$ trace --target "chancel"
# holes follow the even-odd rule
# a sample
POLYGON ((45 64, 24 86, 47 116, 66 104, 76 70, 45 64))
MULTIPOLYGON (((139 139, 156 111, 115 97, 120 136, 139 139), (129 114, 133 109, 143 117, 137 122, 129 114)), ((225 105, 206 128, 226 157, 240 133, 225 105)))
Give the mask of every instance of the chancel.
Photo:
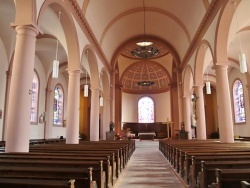
POLYGON ((9 187, 13 188, 41 186, 48 187, 108 187, 147 187, 151 185, 158 187, 216 187, 222 185, 227 188, 245 186, 250 179, 248 155, 250 135, 250 81, 249 77, 250 57, 250 0, 1 0, 0 5, 0 143, 0 187, 9 187))

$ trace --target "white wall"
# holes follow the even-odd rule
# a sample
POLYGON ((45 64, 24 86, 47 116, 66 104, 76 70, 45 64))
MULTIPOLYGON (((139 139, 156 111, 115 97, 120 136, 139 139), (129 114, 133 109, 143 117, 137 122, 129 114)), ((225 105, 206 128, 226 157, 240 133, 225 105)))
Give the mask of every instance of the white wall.
MULTIPOLYGON (((38 113, 38 117, 45 112, 45 100, 46 94, 45 90, 47 82, 46 84, 46 81, 45 72, 41 63, 39 59, 35 55, 35 66, 34 66, 39 78, 40 87, 39 88, 39 96, 38 113)), ((30 125, 30 139, 40 139, 44 138, 44 124, 42 124, 38 122, 38 124, 36 125, 30 125)))
POLYGON ((154 94, 147 94, 149 95, 143 94, 134 94, 122 93, 122 122, 138 122, 138 112, 137 108, 138 102, 140 98, 146 96, 150 97, 154 100, 155 104, 155 122, 166 122, 168 117, 170 121, 171 119, 171 111, 170 96, 170 92, 164 92, 166 93, 154 94))
POLYGON ((67 101, 68 89, 68 85, 66 80, 62 74, 59 74, 59 78, 55 79, 52 79, 51 84, 52 91, 50 95, 50 104, 51 104, 49 108, 49 116, 50 116, 49 120, 50 120, 48 124, 49 128, 49 133, 48 138, 56 138, 60 136, 66 137, 66 127, 59 127, 53 126, 53 109, 54 93, 54 89, 56 85, 56 84, 60 83, 62 85, 64 93, 64 115, 63 119, 66 120, 67 120, 67 101))
POLYGON ((247 84, 246 78, 245 74, 240 73, 240 71, 234 68, 230 73, 229 76, 229 82, 231 99, 232 103, 231 102, 232 107, 232 111, 233 121, 234 123, 234 114, 233 97, 233 93, 232 95, 233 87, 233 83, 236 79, 240 79, 242 81, 243 85, 244 94, 245 104, 246 119, 246 123, 242 124, 234 124, 234 135, 243 136, 249 136, 250 134, 250 124, 249 113, 250 115, 249 106, 249 94, 246 86, 247 84))

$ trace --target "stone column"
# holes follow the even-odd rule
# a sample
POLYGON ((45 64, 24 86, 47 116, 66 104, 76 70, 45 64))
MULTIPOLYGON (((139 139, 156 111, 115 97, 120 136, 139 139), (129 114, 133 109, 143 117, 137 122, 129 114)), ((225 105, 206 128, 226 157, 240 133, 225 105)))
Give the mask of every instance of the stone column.
POLYGON ((115 121, 115 79, 116 73, 114 72, 112 72, 111 77, 111 82, 112 86, 110 88, 110 93, 111 101, 110 108, 111 106, 110 113, 110 118, 114 123, 115 121))
POLYGON ((189 96, 184 96, 182 100, 183 100, 183 120, 184 118, 185 131, 188 131, 188 139, 192 139, 191 123, 191 97, 189 96))
POLYGON ((195 92, 197 96, 196 105, 196 114, 198 118, 196 121, 196 127, 197 135, 197 139, 201 139, 205 140, 206 138, 206 123, 205 118, 204 101, 203 90, 203 86, 195 86, 195 92))
POLYGON ((90 141, 99 141, 99 88, 95 88, 93 89, 91 88, 91 104, 90 121, 90 141))
POLYGON ((5 152, 29 152, 30 126, 31 97, 33 75, 34 71, 35 50, 36 44, 36 38, 38 31, 34 27, 30 26, 17 26, 16 29, 17 34, 16 37, 16 41, 15 52, 13 62, 12 76, 10 86, 9 99, 9 103, 7 116, 6 139, 6 145, 5 152))
POLYGON ((106 132, 109 131, 110 115, 110 100, 112 99, 104 97, 104 101, 103 112, 103 138, 105 141, 106 137, 106 132))
POLYGON ((6 133, 5 135, 6 126, 8 125, 7 120, 8 105, 9 103, 9 95, 10 85, 11 77, 12 73, 10 71, 6 71, 6 83, 5 98, 5 103, 3 112, 2 116, 3 114, 3 124, 2 137, 5 142, 6 140, 6 133))
POLYGON ((50 129, 49 124, 50 120, 49 113, 50 110, 48 109, 52 106, 49 105, 51 105, 50 100, 51 102, 50 98, 52 90, 51 90, 47 88, 45 90, 46 95, 45 104, 45 113, 46 111, 45 115, 44 130, 44 139, 51 138, 50 135, 50 129))
POLYGON ((67 112, 66 129, 66 144, 78 144, 79 142, 79 114, 80 94, 80 70, 70 70, 68 71, 69 75, 68 90, 67 108, 67 112))
POLYGON ((228 78, 228 74, 227 70, 228 66, 226 65, 218 64, 215 66, 216 74, 216 80, 217 88, 216 86, 217 94, 218 114, 219 125, 220 141, 223 143, 232 143, 234 142, 233 123, 232 116, 231 101, 229 85, 228 78))

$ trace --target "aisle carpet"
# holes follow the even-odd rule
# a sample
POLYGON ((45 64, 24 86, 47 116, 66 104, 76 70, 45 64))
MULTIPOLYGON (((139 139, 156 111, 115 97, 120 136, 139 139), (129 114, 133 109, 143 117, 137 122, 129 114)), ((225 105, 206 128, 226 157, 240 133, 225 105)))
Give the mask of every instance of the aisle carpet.
POLYGON ((126 167, 121 174, 118 181, 115 184, 114 188, 152 188, 150 187, 159 188, 185 188, 185 184, 181 181, 167 162, 159 150, 159 141, 148 141, 144 140, 140 142, 137 139, 136 144, 136 149, 133 155, 128 163, 126 167))

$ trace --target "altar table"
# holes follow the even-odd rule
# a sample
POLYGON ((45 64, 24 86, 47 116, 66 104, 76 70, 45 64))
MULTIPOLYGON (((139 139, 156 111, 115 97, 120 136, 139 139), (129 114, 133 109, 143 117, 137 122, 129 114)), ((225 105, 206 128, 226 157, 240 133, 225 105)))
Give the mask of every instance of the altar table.
POLYGON ((138 133, 138 134, 140 141, 143 139, 150 139, 154 140, 154 136, 156 136, 155 132, 147 132, 143 133, 138 133))

